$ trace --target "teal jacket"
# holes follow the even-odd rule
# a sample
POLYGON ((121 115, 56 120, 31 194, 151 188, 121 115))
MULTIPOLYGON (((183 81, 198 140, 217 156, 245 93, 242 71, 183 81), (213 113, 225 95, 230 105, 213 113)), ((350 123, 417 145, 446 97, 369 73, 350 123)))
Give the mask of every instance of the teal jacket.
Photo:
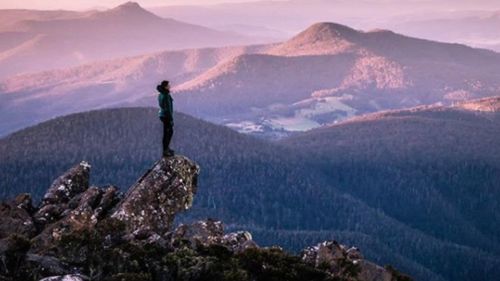
POLYGON ((162 90, 164 89, 156 88, 159 92, 158 99, 158 103, 160 108, 159 113, 159 117, 165 117, 170 119, 173 124, 173 99, 168 91, 162 90))

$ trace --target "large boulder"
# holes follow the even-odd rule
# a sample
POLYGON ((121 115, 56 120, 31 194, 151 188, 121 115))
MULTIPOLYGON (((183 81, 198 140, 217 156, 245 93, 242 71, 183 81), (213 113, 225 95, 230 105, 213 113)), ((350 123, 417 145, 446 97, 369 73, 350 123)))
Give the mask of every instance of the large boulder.
POLYGON ((159 161, 136 182, 129 190, 113 214, 112 217, 124 222, 129 233, 140 232, 153 232, 161 235, 170 230, 175 216, 178 212, 186 210, 191 207, 194 195, 197 190, 197 180, 199 172, 198 165, 185 157, 181 156, 173 156, 175 157, 163 158, 159 161))
POLYGON ((9 202, 4 202, 0 203, 0 240, 14 234, 28 237, 32 237, 36 232, 36 228, 31 215, 34 209, 30 194, 20 194, 13 200, 9 202))
MULTIPOLYGON (((114 185, 106 188, 90 187, 83 192, 75 195, 65 205, 65 207, 59 215, 60 219, 47 225, 33 240, 32 252, 39 253, 45 253, 51 250, 57 250, 54 247, 64 236, 76 234, 86 231, 92 231, 100 220, 116 205, 121 197, 119 190, 114 185)), ((78 259, 85 259, 85 256, 82 256, 78 259)), ((76 255, 74 258, 78 258, 76 255)))
POLYGON ((87 190, 89 186, 89 181, 90 165, 86 162, 82 162, 75 166, 54 181, 47 191, 43 198, 38 210, 33 217, 36 224, 41 228, 48 224, 61 218, 63 213, 68 210, 68 203, 79 194, 80 194, 87 190))

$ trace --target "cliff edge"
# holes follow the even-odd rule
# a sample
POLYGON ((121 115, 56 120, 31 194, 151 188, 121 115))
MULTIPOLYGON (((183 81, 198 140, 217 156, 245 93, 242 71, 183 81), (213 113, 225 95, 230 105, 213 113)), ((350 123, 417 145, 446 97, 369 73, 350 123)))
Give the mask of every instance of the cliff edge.
POLYGON ((183 156, 175 156, 159 160, 123 195, 116 186, 95 187, 89 184, 91 165, 82 161, 54 181, 39 204, 34 206, 30 194, 21 194, 9 202, 4 202, 0 206, 0 281, 26 280, 63 281, 102 280, 119 281, 224 280, 323 280, 391 281, 412 279, 389 267, 384 268, 365 260, 357 248, 344 246, 334 241, 327 241, 306 249, 298 256, 288 254, 279 247, 261 248, 254 242, 250 233, 245 231, 225 233, 222 222, 210 219, 172 227, 176 214, 190 208, 196 193, 200 168, 196 163, 183 156))

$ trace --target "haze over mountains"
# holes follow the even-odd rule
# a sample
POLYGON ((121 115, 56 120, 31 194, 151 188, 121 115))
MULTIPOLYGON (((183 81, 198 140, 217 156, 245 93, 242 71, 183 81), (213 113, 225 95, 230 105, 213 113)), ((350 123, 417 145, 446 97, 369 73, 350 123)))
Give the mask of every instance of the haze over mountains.
POLYGON ((154 84, 168 76, 173 82, 176 107, 181 111, 244 131, 262 134, 272 132, 305 130, 331 124, 356 115, 390 109, 395 109, 437 103, 448 104, 469 99, 498 95, 500 91, 500 54, 490 51, 472 48, 462 45, 441 43, 408 37, 385 30, 363 32, 335 23, 317 23, 283 43, 245 47, 175 51, 96 63, 68 69, 11 77, 0 83, 2 99, 0 133, 4 133, 56 116, 89 109, 124 105, 152 105, 156 104, 154 84), (31 112, 30 117, 23 117, 25 112, 31 112))
POLYGON ((242 1, 242 3, 221 3, 213 5, 208 3, 167 5, 148 8, 153 12, 162 16, 177 18, 192 23, 217 25, 238 24, 253 22, 265 26, 292 33, 296 33, 312 23, 320 21, 338 21, 361 28, 373 28, 377 25, 389 23, 401 17, 414 20, 428 19, 432 17, 442 17, 456 12, 499 10, 500 4, 493 0, 481 0, 475 1, 463 0, 453 1, 449 0, 437 1, 427 1, 411 0, 407 1, 387 0, 382 1, 376 0, 355 0, 351 1, 333 0, 301 0, 269 1, 264 0, 260 1, 242 1))
MULTIPOLYGON (((385 28, 416 37, 448 42, 471 44, 476 47, 495 48, 494 44, 486 42, 493 40, 499 42, 500 38, 495 30, 498 26, 491 18, 495 11, 500 11, 500 2, 492 0, 470 1, 466 0, 458 1, 435 1, 355 0, 351 1, 319 0, 310 1, 295 0, 291 1, 263 1, 239 3, 224 3, 216 5, 186 5, 155 7, 149 9, 159 15, 176 18, 189 22, 201 24, 208 24, 213 27, 243 24, 250 22, 257 23, 262 28, 268 28, 282 32, 273 34, 278 39, 283 39, 293 35, 316 22, 338 22, 361 29, 368 30, 376 28, 385 28)), ((244 34, 246 29, 237 29, 244 34)), ((269 34, 263 30, 263 35, 269 34)))
POLYGON ((0 135, 10 131, 40 122, 47 119, 73 112, 78 112, 98 108, 117 106, 121 104, 134 104, 137 100, 154 93, 154 85, 167 77, 175 84, 179 84, 193 78, 224 60, 245 53, 253 53, 266 47, 264 46, 251 46, 249 47, 237 47, 211 48, 161 52, 148 55, 105 61, 61 70, 40 72, 40 73, 17 76, 5 79, 0 86, 0 115, 4 118, 0 120, 0 135))
POLYGON ((500 52, 500 10, 495 12, 490 12, 476 13, 469 15, 458 16, 451 18, 438 18, 415 21, 404 21, 398 24, 394 24, 393 28, 398 31, 409 35, 441 41, 465 43, 472 46, 486 48, 500 52))
POLYGON ((185 23, 172 19, 159 17, 145 10, 136 3, 128 2, 115 8, 103 11, 74 12, 60 11, 0 10, 0 33, 0 78, 15 74, 73 66, 98 60, 141 54, 155 51, 201 47, 237 45, 248 44, 254 40, 234 33, 218 31, 201 26, 185 23))
MULTIPOLYGON (((201 172, 199 192, 193 211, 183 220, 216 217, 237 228, 251 229, 257 242, 267 245, 278 242, 290 249, 299 249, 304 245, 333 238, 359 245, 367 256, 382 264, 391 263, 420 280, 490 280, 500 265, 500 218, 498 186, 500 171, 500 145, 497 137, 500 133, 500 97, 468 102, 452 107, 434 106, 372 114, 273 143, 260 140, 181 114, 176 115, 176 131, 174 149, 194 159, 205 169, 201 172)), ((92 180, 94 184, 101 185, 113 182, 126 189, 135 179, 159 154, 160 125, 154 108, 127 108, 101 110, 58 118, 18 132, 0 140, 0 170, 2 197, 26 191, 41 195, 53 176, 82 159, 90 161, 95 169, 92 180)))
POLYGON ((389 31, 361 32, 342 25, 330 23, 318 23, 293 38, 261 54, 242 55, 228 62, 222 63, 198 77, 175 88, 180 108, 188 112, 204 117, 211 117, 216 113, 234 122, 239 121, 232 114, 246 114, 241 121, 246 123, 262 120, 260 124, 291 130, 309 129, 337 121, 355 115, 386 109, 395 109, 439 102, 446 104, 461 100, 494 95, 500 91, 499 83, 500 55, 496 53, 457 45, 439 43, 406 37, 389 31))

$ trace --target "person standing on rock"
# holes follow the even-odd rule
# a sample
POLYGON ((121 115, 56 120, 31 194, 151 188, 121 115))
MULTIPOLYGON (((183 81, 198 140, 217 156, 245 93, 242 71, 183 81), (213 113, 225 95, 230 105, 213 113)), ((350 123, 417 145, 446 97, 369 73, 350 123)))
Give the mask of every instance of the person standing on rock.
POLYGON ((163 149, 163 157, 168 157, 174 155, 174 151, 169 147, 173 133, 173 125, 174 127, 173 118, 173 99, 170 94, 170 88, 169 81, 163 80, 161 84, 157 86, 157 91, 159 92, 158 99, 159 106, 160 108, 159 113, 159 117, 163 124, 163 137, 162 141, 163 149))

